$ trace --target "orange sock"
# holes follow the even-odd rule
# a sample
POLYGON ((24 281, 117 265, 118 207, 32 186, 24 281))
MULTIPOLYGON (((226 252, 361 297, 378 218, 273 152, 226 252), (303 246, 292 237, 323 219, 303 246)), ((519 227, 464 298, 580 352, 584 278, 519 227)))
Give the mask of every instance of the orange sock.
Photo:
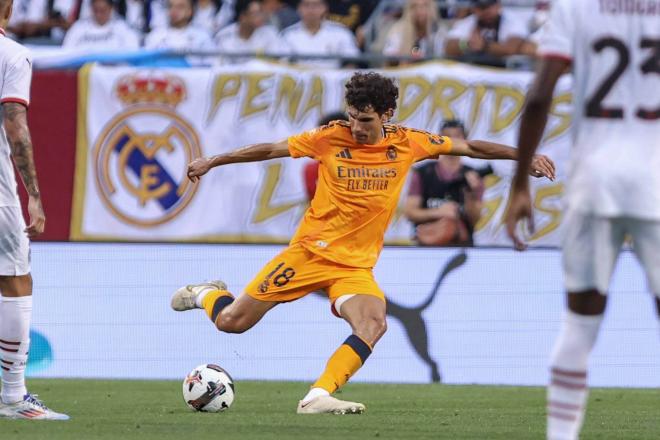
POLYGON ((233 295, 228 290, 213 290, 205 294, 201 302, 205 310, 208 317, 215 323, 220 313, 223 309, 234 301, 233 295))
POLYGON ((346 383, 349 379, 364 363, 372 351, 372 347, 356 335, 350 335, 344 342, 333 354, 328 361, 325 370, 321 376, 311 388, 322 388, 326 390, 331 394, 346 383))

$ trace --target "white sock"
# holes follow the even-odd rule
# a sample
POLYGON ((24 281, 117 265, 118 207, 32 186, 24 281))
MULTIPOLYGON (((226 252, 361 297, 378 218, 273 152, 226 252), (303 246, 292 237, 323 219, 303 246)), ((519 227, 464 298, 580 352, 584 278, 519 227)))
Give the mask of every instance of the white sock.
POLYGON ((202 287, 200 291, 195 298, 195 303, 198 308, 203 308, 202 302, 204 298, 208 293, 212 291, 217 290, 216 288, 209 286, 207 287, 202 287))
POLYGON ((574 440, 578 439, 584 416, 588 394, 587 381, 587 371, 589 355, 596 341, 603 315, 585 316, 567 310, 551 358, 551 381, 547 391, 547 439, 552 440, 574 440))
POLYGON ((316 398, 322 396, 327 396, 331 394, 326 390, 325 389, 316 387, 317 388, 311 388, 304 398, 302 400, 303 403, 307 403, 316 398))
POLYGON ((2 297, 0 304, 0 364, 2 368, 2 382, 1 399, 5 404, 21 401, 27 393, 25 382, 25 370, 27 363, 30 342, 29 337, 32 306, 32 296, 24 296, 22 297, 2 297))

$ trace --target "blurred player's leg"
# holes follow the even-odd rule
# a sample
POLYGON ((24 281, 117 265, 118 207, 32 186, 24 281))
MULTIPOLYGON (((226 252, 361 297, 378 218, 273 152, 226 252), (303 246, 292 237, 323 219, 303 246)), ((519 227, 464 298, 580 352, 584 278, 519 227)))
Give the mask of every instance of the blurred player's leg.
POLYGON ((351 326, 353 332, 335 352, 328 361, 324 372, 300 403, 298 409, 298 413, 309 413, 330 412, 343 414, 348 413, 361 413, 366 408, 362 404, 351 402, 343 402, 330 396, 334 392, 343 385, 359 370, 371 353, 374 346, 386 331, 385 308, 385 301, 379 297, 370 295, 355 295, 344 302, 339 298, 335 304, 337 311, 351 326))
POLYGON ((33 395, 27 392, 25 381, 25 371, 27 364, 30 341, 29 336, 32 307, 32 277, 28 274, 20 276, 0 276, 0 290, 2 294, 2 302, 0 302, 0 362, 2 370, 2 387, 0 407, 0 417, 16 419, 54 420, 68 420, 68 416, 51 410, 33 395))
POLYGON ((602 320, 606 302, 606 297, 594 290, 584 292, 568 294, 569 310, 567 310, 553 351, 551 355, 551 380, 548 390, 548 439, 559 440, 577 439, 583 422, 588 394, 587 379, 587 366, 590 353, 595 344, 602 320), (575 309, 593 312, 589 314, 579 313, 575 309))
POLYGON ((14 403, 22 400, 27 393, 24 376, 29 348, 29 334, 32 306, 32 280, 30 275, 15 277, 2 277, 0 288, 2 292, 2 301, 0 305, 0 361, 2 365, 2 402, 6 404, 14 403))
POLYGON ((633 248, 636 255, 645 272, 649 288, 655 297, 656 311, 660 319, 660 267, 657 262, 660 261, 660 222, 634 219, 628 219, 629 224, 628 227, 633 238, 634 244, 633 248))
POLYGON ((584 419, 588 394, 587 379, 587 370, 589 356, 595 344, 607 302, 605 294, 609 286, 609 280, 625 236, 625 226, 620 219, 601 218, 572 211, 567 214, 563 251, 565 281, 568 292, 567 308, 558 337, 551 355, 551 378, 547 396, 547 438, 554 440, 568 440, 577 439, 584 419))
POLYGON ((228 333, 241 333, 251 328, 270 310, 278 304, 277 302, 263 301, 255 299, 246 294, 241 294, 234 300, 229 301, 225 295, 214 296, 221 292, 212 292, 204 299, 203 304, 208 316, 215 324, 218 330, 228 333))
POLYGON ((627 228, 633 239, 633 249, 637 258, 644 269, 647 278, 647 282, 649 289, 655 296, 655 300, 658 313, 660 316, 660 267, 658 263, 660 260, 660 222, 635 219, 627 219, 627 228))
POLYGON ((179 289, 174 295, 171 302, 173 310, 182 311, 197 308, 204 309, 207 315, 220 331, 231 333, 242 333, 253 326, 271 309, 275 306, 278 302, 261 301, 244 294, 236 298, 228 291, 226 285, 221 281, 212 281, 212 282, 186 286, 179 289))

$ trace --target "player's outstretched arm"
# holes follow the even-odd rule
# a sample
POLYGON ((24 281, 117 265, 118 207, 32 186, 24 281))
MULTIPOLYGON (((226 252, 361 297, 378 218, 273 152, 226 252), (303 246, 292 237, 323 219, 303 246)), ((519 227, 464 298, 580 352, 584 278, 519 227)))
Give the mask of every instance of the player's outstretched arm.
POLYGON ((519 135, 519 156, 517 168, 509 198, 505 221, 507 228, 507 232, 517 250, 524 250, 526 246, 516 233, 517 224, 522 219, 526 219, 529 231, 533 234, 534 228, 531 199, 527 174, 529 173, 530 168, 534 169, 535 152, 541 140, 546 125, 555 86, 561 75, 566 71, 570 62, 562 58, 545 58, 540 61, 535 79, 528 93, 525 106, 522 114, 519 135))
POLYGON ((194 182, 213 168, 234 163, 251 162, 261 161, 290 156, 288 145, 288 139, 274 143, 265 143, 249 145, 230 152, 210 157, 204 157, 193 160, 188 166, 187 174, 189 179, 194 182))
MULTIPOLYGON (((519 151, 512 147, 492 142, 476 140, 468 140, 452 138, 452 149, 448 154, 453 155, 466 156, 474 158, 487 159, 500 159, 519 160, 519 151)), ((542 155, 537 155, 533 157, 532 165, 529 174, 535 177, 546 177, 551 180, 555 180, 555 166, 552 160, 546 156, 542 155)))
POLYGON ((27 121, 27 109, 23 104, 12 102, 2 104, 4 126, 14 162, 29 196, 28 207, 30 222, 25 231, 30 238, 34 237, 42 233, 45 227, 45 216, 42 205, 33 154, 33 147, 27 121))

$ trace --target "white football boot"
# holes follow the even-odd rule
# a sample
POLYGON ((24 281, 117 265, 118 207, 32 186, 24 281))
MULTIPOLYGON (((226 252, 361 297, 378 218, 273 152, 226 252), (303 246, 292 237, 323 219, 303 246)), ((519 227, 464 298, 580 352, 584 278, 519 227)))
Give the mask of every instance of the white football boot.
POLYGON ((210 282, 190 285, 187 285, 178 289, 171 298, 171 306, 174 311, 185 311, 197 308, 201 308, 196 305, 196 299, 198 295, 206 290, 227 290, 227 287, 225 283, 219 280, 211 281, 210 282))
POLYGON ((366 409, 365 405, 355 402, 343 401, 328 395, 326 396, 319 396, 306 403, 300 401, 298 405, 297 412, 299 414, 322 414, 327 413, 339 415, 350 414, 362 414, 366 409))
POLYGON ((27 394, 24 398, 24 400, 11 404, 0 404, 0 418, 37 420, 69 420, 69 416, 65 414, 55 412, 50 409, 41 401, 37 397, 37 395, 27 394))

